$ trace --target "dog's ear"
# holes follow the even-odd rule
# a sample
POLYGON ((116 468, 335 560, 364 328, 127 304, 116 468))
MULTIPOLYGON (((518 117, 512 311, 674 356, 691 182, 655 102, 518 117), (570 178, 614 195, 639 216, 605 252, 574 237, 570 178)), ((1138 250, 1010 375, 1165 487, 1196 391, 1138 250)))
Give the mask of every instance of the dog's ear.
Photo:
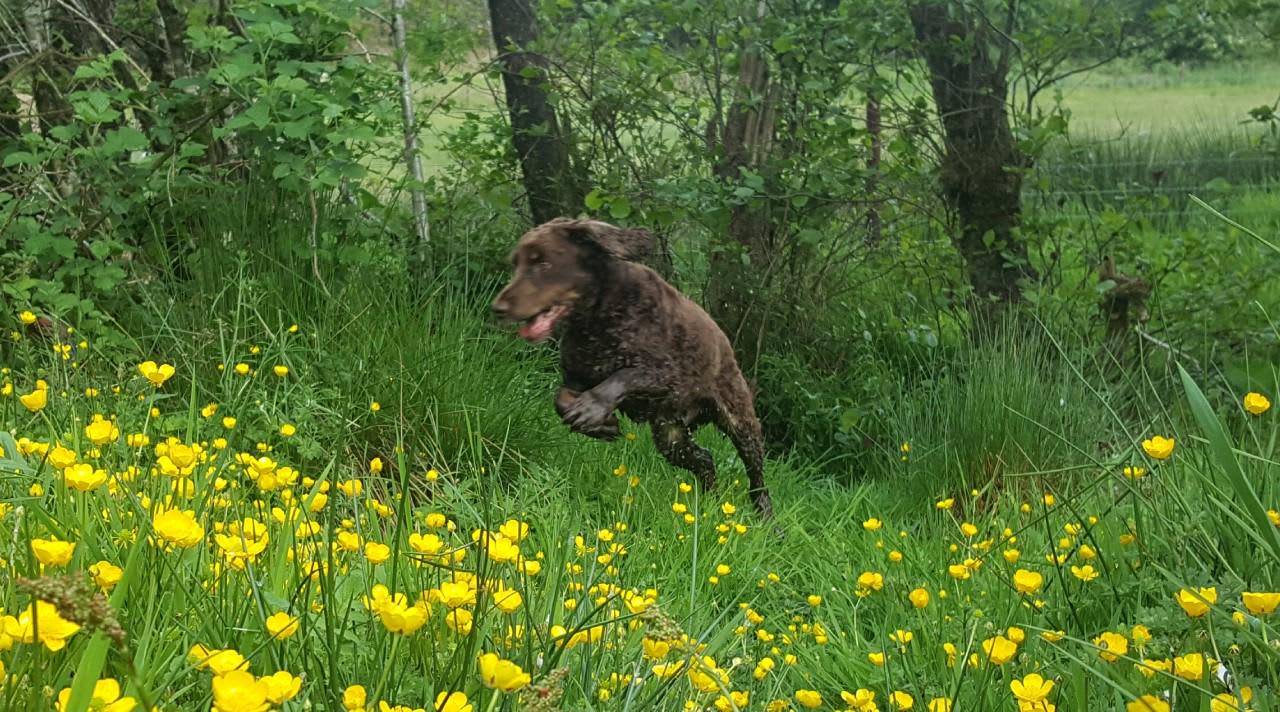
POLYGON ((638 262, 650 253, 654 245, 654 239, 649 231, 641 228, 624 229, 599 220, 565 220, 562 224, 572 239, 580 244, 591 244, 598 247, 608 254, 618 259, 638 262))

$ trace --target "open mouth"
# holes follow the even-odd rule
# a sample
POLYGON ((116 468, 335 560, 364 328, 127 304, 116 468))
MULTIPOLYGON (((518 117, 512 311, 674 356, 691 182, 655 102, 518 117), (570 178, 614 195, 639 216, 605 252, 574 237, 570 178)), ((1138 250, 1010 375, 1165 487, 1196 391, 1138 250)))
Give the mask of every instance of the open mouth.
POLYGON ((540 312, 527 320, 518 332, 520 337, 531 343, 537 343, 546 339, 551 333, 556 323, 568 313, 568 305, 554 305, 540 312))

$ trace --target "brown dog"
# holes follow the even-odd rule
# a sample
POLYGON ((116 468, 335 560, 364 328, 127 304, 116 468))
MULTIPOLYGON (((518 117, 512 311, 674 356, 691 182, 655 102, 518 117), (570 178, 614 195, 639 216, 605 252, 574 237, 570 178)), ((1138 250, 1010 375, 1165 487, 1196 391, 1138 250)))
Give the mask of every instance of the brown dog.
POLYGON ((696 474, 705 491, 715 486, 715 465, 710 452, 694 442, 693 431, 711 422, 730 438, 746 467, 754 504, 764 519, 772 517, 771 501, 763 479, 763 442, 750 391, 725 334, 703 309, 681 294, 652 269, 633 261, 648 251, 653 241, 646 230, 624 230, 600 221, 557 218, 524 233, 511 255, 515 275, 491 306, 496 316, 523 324, 518 334, 530 342, 544 341, 559 327, 562 386, 555 399, 556 410, 572 431, 608 441, 620 435, 615 410, 651 426, 656 447, 670 464, 696 474))

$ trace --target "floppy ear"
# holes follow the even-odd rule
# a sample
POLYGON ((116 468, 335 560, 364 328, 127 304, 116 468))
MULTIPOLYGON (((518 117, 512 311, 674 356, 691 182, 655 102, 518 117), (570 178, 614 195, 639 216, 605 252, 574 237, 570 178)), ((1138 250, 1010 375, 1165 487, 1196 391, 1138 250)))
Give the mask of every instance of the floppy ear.
POLYGON ((568 232, 571 238, 580 244, 589 243, 601 249, 611 256, 621 260, 637 261, 648 255, 653 247, 654 241, 650 231, 640 228, 625 229, 597 220, 565 220, 559 221, 568 232))

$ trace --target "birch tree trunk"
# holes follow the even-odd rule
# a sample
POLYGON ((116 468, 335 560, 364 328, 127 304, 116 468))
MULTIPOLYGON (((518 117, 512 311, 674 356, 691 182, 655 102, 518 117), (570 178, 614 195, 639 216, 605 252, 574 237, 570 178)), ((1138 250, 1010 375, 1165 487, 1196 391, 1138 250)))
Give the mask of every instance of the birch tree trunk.
POLYGON ((410 191, 413 213, 417 237, 420 244, 427 244, 430 239, 429 223, 425 195, 423 190, 424 176, 417 140, 417 128, 413 97, 413 87, 409 64, 404 16, 405 0, 392 0, 393 14, 393 41, 398 64, 401 98, 401 109, 404 128, 404 156, 413 184, 410 191))

